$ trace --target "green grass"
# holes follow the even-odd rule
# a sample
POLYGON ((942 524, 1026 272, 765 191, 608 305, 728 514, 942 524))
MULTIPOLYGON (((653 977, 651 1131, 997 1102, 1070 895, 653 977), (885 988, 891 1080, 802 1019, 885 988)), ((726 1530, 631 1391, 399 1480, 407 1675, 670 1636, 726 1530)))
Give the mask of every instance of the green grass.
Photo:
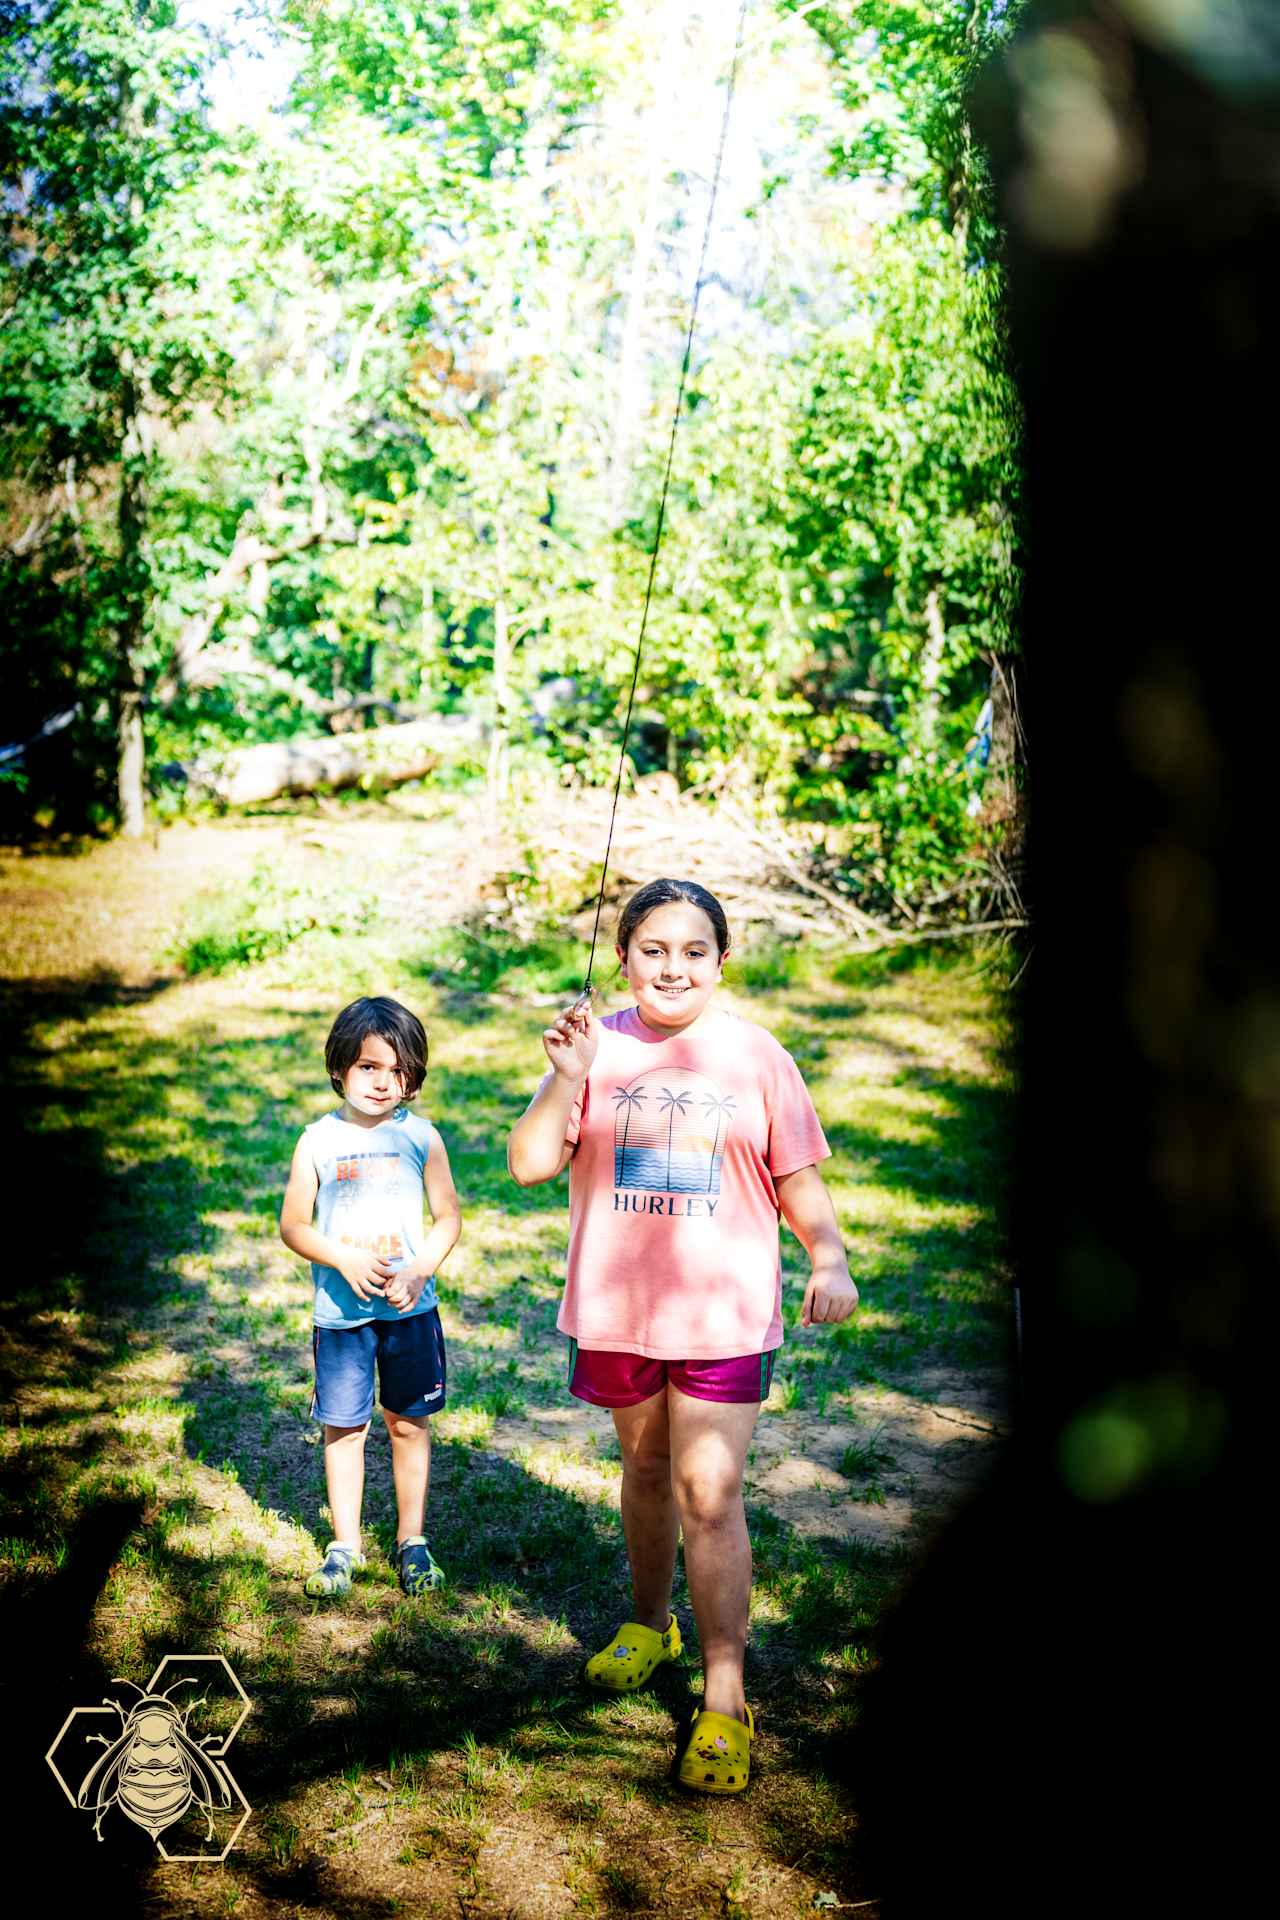
POLYGON ((927 1369, 998 1375, 1008 1329, 1000 1231, 1007 1084, 991 987, 970 965, 852 966, 813 949, 746 947, 729 990, 738 1008, 773 1029, 801 1062, 835 1153, 826 1169, 865 1309, 842 1328, 798 1328, 804 1257, 784 1236, 785 1345, 763 1422, 789 1456, 820 1457, 833 1481, 804 1518, 766 1490, 749 1491, 756 1568, 748 1688, 762 1719, 760 1780, 743 1804, 692 1806, 665 1777, 674 1730, 697 1688, 696 1636, 682 1583, 676 1596, 691 1653, 633 1700, 597 1702, 578 1689, 583 1654, 606 1640, 627 1607, 617 1451, 606 1416, 569 1414, 555 1321, 567 1231, 564 1187, 515 1190, 504 1171, 504 1134, 540 1074, 541 996, 577 986, 581 950, 554 937, 522 944, 455 927, 377 944, 316 924, 273 953, 143 995, 26 996, 9 1092, 36 1143, 57 1157, 77 1201, 43 1223, 39 1261, 11 1261, 5 1481, 0 1501, 0 1596, 35 1658, 51 1598, 79 1595, 77 1637, 56 1660, 141 1679, 172 1648, 226 1653, 255 1705, 236 1749, 254 1786, 255 1821, 225 1866, 175 1890, 157 1869, 148 1887, 157 1912, 219 1911, 227 1899, 344 1911, 364 1871, 370 1895, 407 1900, 425 1872, 453 1911, 479 1887, 511 1902, 525 1881, 556 1880, 582 1911, 800 1913, 827 1887, 860 1898, 853 1806, 822 1770, 849 1737, 881 1610, 910 1565, 911 1545, 875 1532, 900 1454, 877 1395, 911 1396, 927 1369), (445 1133, 467 1227, 439 1285, 450 1358, 449 1407, 436 1422, 429 1535, 451 1585, 412 1604, 393 1575, 394 1511, 386 1440, 370 1438, 366 1502, 371 1564, 340 1611, 307 1601, 300 1586, 327 1534, 320 1455, 309 1426, 309 1279, 275 1230, 280 1193, 297 1131, 331 1104, 320 1055, 335 1007, 390 982, 424 1014, 432 1042, 423 1106, 445 1133))
POLYGON ((188 974, 217 973, 254 964, 289 949, 306 935, 317 932, 339 935, 375 909, 376 900, 348 871, 333 872, 323 890, 282 879, 270 863, 258 862, 247 876, 219 882, 197 896, 184 913, 181 926, 165 950, 188 974))
POLYGON ((845 1448, 840 1460, 840 1471, 848 1477, 871 1477, 881 1469, 890 1468, 895 1464, 894 1457, 886 1447, 880 1444, 877 1431, 860 1443, 854 1443, 845 1448))

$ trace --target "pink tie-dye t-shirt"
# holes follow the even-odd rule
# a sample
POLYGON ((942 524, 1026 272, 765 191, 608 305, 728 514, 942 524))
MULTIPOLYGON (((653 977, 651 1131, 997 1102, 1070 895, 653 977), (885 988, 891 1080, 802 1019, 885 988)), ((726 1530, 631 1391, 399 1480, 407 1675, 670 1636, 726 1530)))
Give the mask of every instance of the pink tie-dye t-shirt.
POLYGON ((570 1117, 570 1233, 567 1281, 557 1325, 583 1348, 633 1352, 655 1359, 725 1359, 772 1350, 783 1340, 777 1178, 824 1159, 830 1152, 800 1071, 784 1048, 764 1028, 720 1010, 708 1011, 689 1033, 666 1036, 645 1026, 634 1007, 604 1018, 595 1062, 570 1117))

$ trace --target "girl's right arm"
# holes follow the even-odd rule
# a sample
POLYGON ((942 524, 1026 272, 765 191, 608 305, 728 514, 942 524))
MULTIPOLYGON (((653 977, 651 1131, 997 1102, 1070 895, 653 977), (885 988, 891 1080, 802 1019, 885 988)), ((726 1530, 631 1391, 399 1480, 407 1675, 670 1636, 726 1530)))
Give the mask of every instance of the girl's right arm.
POLYGON ((280 1233, 285 1244, 302 1258, 337 1270, 362 1301, 382 1295, 394 1271, 388 1262, 363 1249, 337 1242, 315 1230, 312 1223, 318 1183, 311 1152, 301 1137, 295 1149, 280 1218, 280 1233))
POLYGON ((565 1135, 573 1107, 581 1092, 598 1047, 599 1028, 589 1005, 580 1008, 577 1003, 563 1011, 541 1037, 552 1071, 511 1132, 506 1158, 511 1176, 524 1187, 556 1178, 568 1164, 573 1150, 565 1135))

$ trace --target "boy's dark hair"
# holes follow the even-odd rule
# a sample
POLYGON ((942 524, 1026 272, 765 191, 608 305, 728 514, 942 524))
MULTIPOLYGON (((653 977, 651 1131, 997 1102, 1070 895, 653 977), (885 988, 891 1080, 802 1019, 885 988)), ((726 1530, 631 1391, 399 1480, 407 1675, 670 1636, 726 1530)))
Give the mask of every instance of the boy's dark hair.
POLYGON ((401 1004, 387 997, 362 997, 347 1005, 336 1017, 325 1044, 325 1065, 335 1091, 343 1094, 345 1073, 357 1061, 367 1038, 374 1034, 393 1049, 403 1083, 403 1099, 415 1098, 425 1079, 428 1049, 426 1032, 420 1020, 401 1004))
POLYGON ((712 922, 719 954, 724 955, 730 947, 730 937, 726 916, 720 903, 708 890, 693 882, 668 878, 660 878, 645 884, 631 897, 622 910, 617 927, 617 943, 625 955, 631 939, 640 923, 659 906, 676 902, 685 902, 702 910, 712 922))

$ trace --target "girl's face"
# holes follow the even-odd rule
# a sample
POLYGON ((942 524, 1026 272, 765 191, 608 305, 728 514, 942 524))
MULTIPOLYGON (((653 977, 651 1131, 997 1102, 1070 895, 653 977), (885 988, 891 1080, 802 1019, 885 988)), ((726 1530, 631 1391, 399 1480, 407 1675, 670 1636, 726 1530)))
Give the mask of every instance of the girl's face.
POLYGON ((723 957, 718 950, 713 925, 703 909, 679 900, 655 908, 637 925, 625 953, 621 947, 615 949, 643 1022, 653 1028, 676 1031, 689 1027, 703 1011, 721 977, 723 957))
POLYGON ((356 1113, 367 1118, 379 1118, 392 1111, 402 1100, 404 1080, 393 1049, 387 1041, 371 1033, 362 1041, 359 1055, 343 1076, 343 1089, 346 1102, 356 1113))

